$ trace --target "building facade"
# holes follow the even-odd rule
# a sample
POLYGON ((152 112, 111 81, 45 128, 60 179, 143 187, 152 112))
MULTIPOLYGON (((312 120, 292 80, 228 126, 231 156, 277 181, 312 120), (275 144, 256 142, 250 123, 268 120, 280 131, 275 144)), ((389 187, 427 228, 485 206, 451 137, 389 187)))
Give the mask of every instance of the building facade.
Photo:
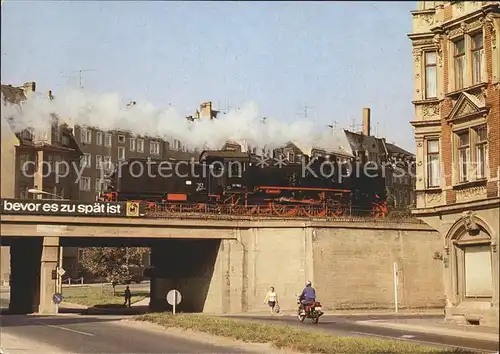
MULTIPOLYGON (((42 131, 35 131, 31 129, 20 130, 15 127, 19 118, 6 117, 6 121, 2 121, 1 181, 1 198, 30 199, 34 198, 51 199, 79 199, 79 190, 75 182, 77 178, 75 169, 70 167, 79 164, 81 153, 75 140, 71 129, 58 121, 58 117, 54 116, 52 125, 42 131), (33 189, 39 192, 33 194, 33 189)), ((1 85, 3 100, 2 105, 17 105, 21 107, 27 96, 36 90, 36 82, 29 82, 19 87, 8 85, 1 85)), ((1 283, 6 284, 10 276, 10 250, 6 247, 2 247, 1 262, 1 283)))
POLYGON ((498 326, 499 316, 499 260, 497 246, 499 239, 500 190, 499 186, 500 91, 500 9, 498 1, 419 1, 417 10, 412 12, 413 20, 413 31, 409 36, 413 46, 414 78, 413 102, 415 109, 414 125, 417 150, 417 206, 413 213, 441 233, 443 248, 435 251, 435 257, 443 262, 445 291, 447 302, 445 311, 447 319, 467 323, 498 326))

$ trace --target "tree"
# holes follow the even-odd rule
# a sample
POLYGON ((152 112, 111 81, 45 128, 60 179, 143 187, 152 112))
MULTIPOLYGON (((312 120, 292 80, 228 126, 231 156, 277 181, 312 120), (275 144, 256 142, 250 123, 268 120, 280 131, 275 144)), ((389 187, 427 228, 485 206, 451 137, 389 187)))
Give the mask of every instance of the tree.
POLYGON ((82 264, 83 268, 95 276, 102 277, 113 284, 113 291, 115 288, 116 284, 125 282, 130 280, 130 266, 142 266, 143 256, 149 250, 146 248, 134 248, 122 247, 118 248, 114 247, 95 247, 93 248, 85 248, 83 251, 83 255, 82 264))

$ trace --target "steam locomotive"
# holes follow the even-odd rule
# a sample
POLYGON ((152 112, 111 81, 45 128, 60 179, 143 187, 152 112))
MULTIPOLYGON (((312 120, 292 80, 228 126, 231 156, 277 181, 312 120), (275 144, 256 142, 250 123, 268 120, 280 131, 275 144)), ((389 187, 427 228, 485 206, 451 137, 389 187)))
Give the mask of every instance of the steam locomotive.
POLYGON ((302 216, 311 217, 336 216, 351 214, 383 217, 387 213, 385 189, 385 183, 381 167, 371 167, 369 176, 362 171, 362 165, 342 156, 317 156, 311 157, 304 155, 300 161, 289 161, 282 156, 274 157, 244 152, 217 150, 219 151, 203 151, 198 160, 173 160, 131 159, 119 165, 110 178, 111 183, 107 192, 100 195, 97 200, 106 201, 135 201, 145 204, 146 209, 151 212, 158 211, 200 212, 208 210, 223 213, 254 215, 302 216))

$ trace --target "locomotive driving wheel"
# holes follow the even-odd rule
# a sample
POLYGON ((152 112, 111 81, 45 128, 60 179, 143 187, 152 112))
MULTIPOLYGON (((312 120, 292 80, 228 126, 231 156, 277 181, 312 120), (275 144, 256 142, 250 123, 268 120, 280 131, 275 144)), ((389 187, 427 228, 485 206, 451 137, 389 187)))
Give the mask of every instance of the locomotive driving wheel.
POLYGON ((321 206, 310 206, 304 208, 304 214, 308 217, 316 218, 320 218, 326 216, 327 214, 327 210, 325 207, 321 206))
POLYGON ((298 206, 284 205, 272 203, 271 202, 271 206, 274 214, 279 216, 288 217, 294 216, 297 212, 298 210, 298 206))

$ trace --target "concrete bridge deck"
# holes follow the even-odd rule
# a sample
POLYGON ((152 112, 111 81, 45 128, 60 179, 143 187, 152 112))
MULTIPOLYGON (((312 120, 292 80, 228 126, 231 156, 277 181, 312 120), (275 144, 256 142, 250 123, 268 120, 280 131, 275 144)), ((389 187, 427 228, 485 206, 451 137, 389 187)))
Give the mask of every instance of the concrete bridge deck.
MULTIPOLYGON (((177 217, 161 218, 141 218, 66 216, 32 215, 1 215, 1 236, 27 237, 35 236, 80 237, 101 237, 105 238, 122 237, 177 238, 215 239, 233 239, 237 238, 236 230, 256 228, 278 228, 283 229, 290 228, 297 229, 313 227, 318 228, 365 228, 368 221, 343 219, 335 220, 305 220, 283 219, 228 219, 192 217, 186 218, 177 217)), ((385 220, 384 223, 372 221, 373 228, 385 229, 390 223, 392 228, 402 228, 407 229, 413 225, 419 230, 423 227, 417 223, 401 223, 396 220, 385 220)))

